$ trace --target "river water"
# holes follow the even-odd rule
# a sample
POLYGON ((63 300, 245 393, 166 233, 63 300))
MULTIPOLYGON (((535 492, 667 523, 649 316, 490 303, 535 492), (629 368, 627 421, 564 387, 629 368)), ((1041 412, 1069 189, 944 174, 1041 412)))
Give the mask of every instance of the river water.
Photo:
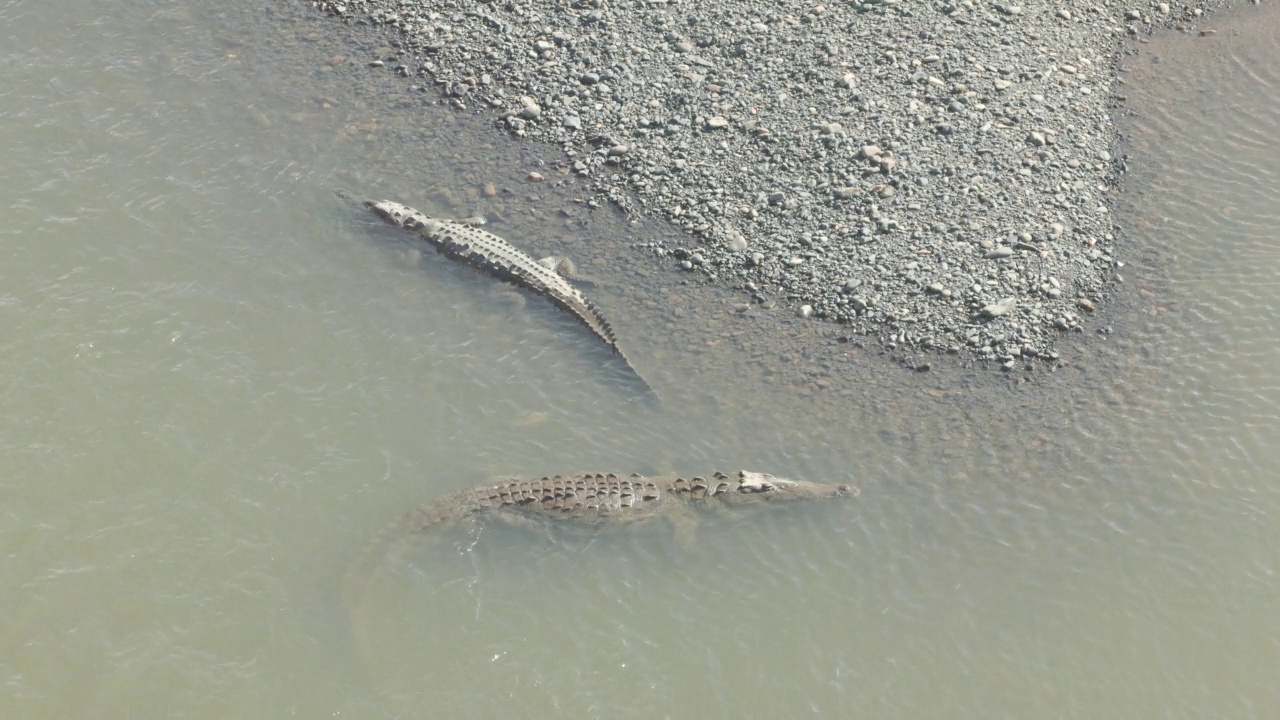
POLYGON ((661 269, 631 245, 668 231, 584 207, 578 186, 554 173, 555 151, 520 146, 367 63, 383 40, 351 31, 292 2, 195 4, 15 0, 0 5, 0 349, 0 589, 0 717, 794 717, 1266 717, 1280 705, 1280 364, 1280 12, 1252 7, 1216 21, 1217 36, 1155 38, 1125 62, 1129 167, 1120 218, 1132 230, 1120 298, 1063 345, 1064 367, 1007 373, 945 361, 923 374, 834 338, 830 326, 733 312, 735 297, 661 269), (660 527, 596 534, 493 529, 421 544, 365 589, 366 637, 355 638, 341 581, 372 538, 412 506, 493 477, 587 470, 700 473, 743 467, 861 487, 852 503, 704 521, 691 549, 660 527), (641 399, 628 373, 576 325, 535 298, 500 290, 467 269, 413 248, 396 232, 331 194, 336 187, 397 199, 434 214, 490 216, 497 232, 538 253, 573 255, 661 405, 641 399))

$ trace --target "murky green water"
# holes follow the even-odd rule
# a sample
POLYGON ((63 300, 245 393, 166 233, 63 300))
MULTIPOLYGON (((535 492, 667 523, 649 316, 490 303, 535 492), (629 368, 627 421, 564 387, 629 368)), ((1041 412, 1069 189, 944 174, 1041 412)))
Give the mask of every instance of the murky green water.
POLYGON ((199 5, 65 1, 0 5, 0 349, 0 588, 0 717, 560 717, 796 717, 1266 717, 1280 702, 1280 491, 1274 478, 1280 454, 1280 263, 1280 102, 1275 9, 1244 11, 1211 38, 1153 41, 1129 65, 1131 191, 1122 202, 1134 232, 1123 301, 1063 349, 1067 368, 1010 375, 965 366, 908 374, 886 359, 835 341, 826 326, 732 312, 733 296, 683 281, 627 246, 666 231, 584 209, 572 184, 524 182, 531 167, 557 180, 555 154, 511 143, 364 64, 378 44, 287 2, 199 5), (659 527, 594 536, 497 531, 423 546, 368 590, 372 654, 358 652, 338 585, 369 539, 411 506, 496 475, 598 470, 703 472, 741 467, 860 485, 863 496, 847 505, 706 522, 691 554, 659 527), (571 254, 600 284, 593 293, 664 404, 639 403, 623 372, 571 320, 432 255, 422 256, 370 216, 334 200, 333 186, 392 197, 431 212, 497 217, 494 230, 534 252, 571 254))

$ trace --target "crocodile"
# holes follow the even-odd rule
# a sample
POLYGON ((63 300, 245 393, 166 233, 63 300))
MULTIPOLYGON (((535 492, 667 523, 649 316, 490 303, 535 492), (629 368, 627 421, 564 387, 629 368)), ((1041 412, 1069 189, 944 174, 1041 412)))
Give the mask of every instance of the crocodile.
POLYGON ((422 533, 490 521, 526 526, 541 520, 587 526, 623 525, 664 518, 673 524, 679 545, 688 550, 693 549, 696 512, 750 506, 761 506, 795 500, 851 498, 860 494, 857 488, 847 484, 827 484, 783 478, 764 473, 744 470, 732 475, 717 472, 707 477, 653 477, 592 473, 507 481, 460 491, 411 511, 374 541, 347 574, 343 587, 356 637, 367 658, 369 649, 364 622, 367 595, 384 571, 393 566, 422 533))
POLYGON ((563 259, 553 257, 536 260, 492 233, 464 222, 433 218, 403 204, 387 200, 376 200, 356 197, 342 190, 336 190, 340 197, 361 203, 392 224, 414 232, 447 256, 470 264, 505 280, 526 288, 548 299, 581 322, 618 357, 651 394, 652 389, 629 361, 618 344, 614 331, 599 309, 562 275, 556 270, 564 265, 563 259))

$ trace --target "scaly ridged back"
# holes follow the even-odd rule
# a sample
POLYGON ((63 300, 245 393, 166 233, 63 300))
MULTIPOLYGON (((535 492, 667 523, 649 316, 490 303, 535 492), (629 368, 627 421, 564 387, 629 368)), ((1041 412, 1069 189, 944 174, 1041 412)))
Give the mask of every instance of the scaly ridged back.
POLYGON ((414 230, 445 253, 520 284, 548 297, 580 320, 614 352, 625 359, 610 325, 599 310, 583 296, 581 292, 553 270, 542 265, 503 239, 484 230, 465 224, 432 218, 410 207, 390 201, 366 200, 365 204, 386 219, 404 228, 414 230))
MULTIPOLYGON (((445 252, 482 267, 491 265, 502 274, 515 276, 521 283, 547 295, 579 319, 616 353, 622 355, 613 330, 600 311, 576 288, 555 271, 540 264, 499 237, 478 228, 453 222, 437 221, 441 224, 424 236, 441 246, 445 252)), ((424 230, 428 226, 405 223, 406 228, 424 230)))

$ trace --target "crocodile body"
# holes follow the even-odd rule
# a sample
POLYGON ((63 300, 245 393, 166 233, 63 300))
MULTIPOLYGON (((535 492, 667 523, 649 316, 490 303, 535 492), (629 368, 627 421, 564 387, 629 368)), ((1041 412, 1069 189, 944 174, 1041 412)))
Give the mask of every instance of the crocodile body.
POLYGON ((432 218, 410 207, 392 201, 355 198, 339 190, 339 195, 359 201, 390 223, 415 233, 442 253, 477 267, 500 278, 524 287, 546 298, 575 317, 625 363, 630 371, 644 382, 620 348, 613 330, 599 309, 556 270, 558 258, 550 258, 551 264, 536 260, 499 237, 482 229, 460 222, 432 218))
POLYGON ((462 523, 488 515, 508 514, 528 518, 544 518, 590 525, 627 523, 674 515, 704 505, 736 506, 799 499, 849 496, 855 492, 849 485, 831 485, 786 479, 744 470, 731 476, 718 472, 708 478, 652 478, 639 475, 587 474, 548 477, 527 481, 514 481, 464 490, 413 511, 404 520, 410 532, 420 532, 436 526, 462 523))
POLYGON ((859 493, 855 487, 792 480, 744 470, 730 476, 719 472, 705 478, 622 476, 611 474, 587 474, 547 477, 526 481, 517 480, 463 490, 412 511, 375 541, 346 576, 345 591, 354 629, 364 652, 369 652, 364 629, 365 597, 384 570, 393 565, 421 533, 490 520, 524 525, 541 520, 590 526, 621 525, 664 518, 672 523, 681 546, 692 549, 696 511, 749 506, 762 506, 794 500, 851 498, 859 493))

